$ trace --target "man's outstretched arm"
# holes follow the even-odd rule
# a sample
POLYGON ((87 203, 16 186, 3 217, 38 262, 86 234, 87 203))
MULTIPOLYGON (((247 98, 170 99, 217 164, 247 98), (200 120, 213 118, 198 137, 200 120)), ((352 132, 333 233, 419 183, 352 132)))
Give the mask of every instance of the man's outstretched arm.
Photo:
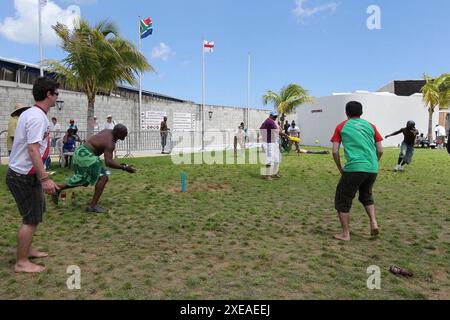
POLYGON ((104 153, 105 162, 106 166, 107 166, 114 169, 120 169, 126 171, 130 173, 135 173, 136 171, 136 169, 132 166, 120 164, 114 161, 113 159, 113 155, 114 149, 112 150, 106 150, 104 153))
POLYGON ((402 133, 402 130, 401 129, 389 135, 385 136, 386 139, 392 136, 398 135, 398 134, 402 133))

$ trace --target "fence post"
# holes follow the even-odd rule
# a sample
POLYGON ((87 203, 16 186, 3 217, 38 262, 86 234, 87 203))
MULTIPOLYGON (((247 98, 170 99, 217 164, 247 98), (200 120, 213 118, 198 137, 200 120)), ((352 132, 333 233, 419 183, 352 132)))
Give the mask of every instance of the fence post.
POLYGON ((129 135, 127 140, 126 138, 126 147, 127 151, 125 152, 127 152, 124 156, 124 158, 131 158, 135 157, 131 154, 131 149, 130 145, 131 137, 129 137, 132 136, 135 136, 132 134, 129 135))
MULTIPOLYGON (((0 166, 2 163, 2 145, 0 140, 0 166)), ((0 131, 0 136, 1 138, 2 134, 7 133, 7 130, 3 130, 5 131, 0 131)))

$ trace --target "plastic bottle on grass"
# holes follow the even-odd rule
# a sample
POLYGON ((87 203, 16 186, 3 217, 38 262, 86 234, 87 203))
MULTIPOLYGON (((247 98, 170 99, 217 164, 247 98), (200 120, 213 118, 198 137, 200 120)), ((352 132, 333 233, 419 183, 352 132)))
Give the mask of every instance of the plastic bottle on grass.
POLYGON ((61 198, 61 202, 62 206, 66 206, 66 198, 67 196, 65 191, 63 191, 60 196, 61 198))

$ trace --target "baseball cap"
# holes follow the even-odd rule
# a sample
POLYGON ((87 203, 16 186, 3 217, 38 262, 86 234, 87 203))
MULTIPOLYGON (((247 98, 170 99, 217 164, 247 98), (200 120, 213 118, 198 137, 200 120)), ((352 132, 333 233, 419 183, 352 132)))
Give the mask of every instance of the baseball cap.
POLYGON ((108 115, 107 118, 112 118, 112 115, 108 115))
POLYGON ((277 111, 273 111, 269 114, 274 117, 278 117, 278 115, 277 111))

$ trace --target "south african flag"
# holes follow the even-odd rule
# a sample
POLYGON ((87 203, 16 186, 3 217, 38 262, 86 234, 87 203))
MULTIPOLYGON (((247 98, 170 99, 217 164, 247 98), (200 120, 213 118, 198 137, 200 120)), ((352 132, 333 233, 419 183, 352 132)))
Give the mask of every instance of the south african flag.
POLYGON ((140 22, 140 38, 143 39, 152 34, 153 31, 152 22, 151 18, 145 18, 147 19, 142 19, 140 22))

